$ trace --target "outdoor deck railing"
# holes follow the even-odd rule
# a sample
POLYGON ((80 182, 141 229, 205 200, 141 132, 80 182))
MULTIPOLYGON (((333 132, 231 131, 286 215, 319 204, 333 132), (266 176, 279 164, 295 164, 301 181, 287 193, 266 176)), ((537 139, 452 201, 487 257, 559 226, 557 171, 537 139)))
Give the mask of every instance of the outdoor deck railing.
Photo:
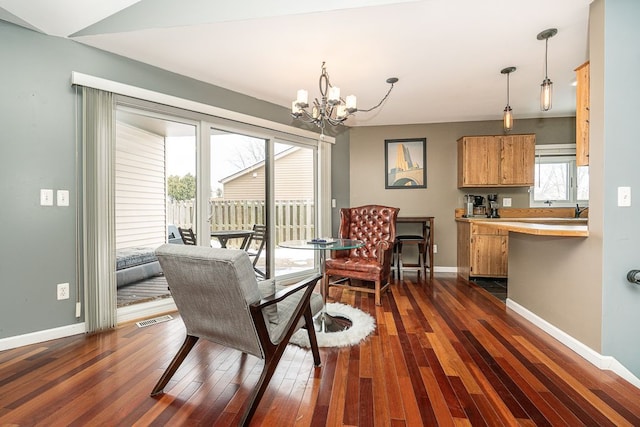
MULTIPOLYGON (((315 238, 314 213, 314 202, 309 200, 277 200, 275 204, 275 243, 287 240, 310 239, 315 238)), ((226 200, 216 199, 209 202, 211 231, 241 229, 251 229, 254 224, 265 224, 265 202, 261 200, 226 200)), ((194 227, 195 221, 195 205, 193 200, 187 201, 175 201, 167 203, 167 222, 181 227, 194 227)))

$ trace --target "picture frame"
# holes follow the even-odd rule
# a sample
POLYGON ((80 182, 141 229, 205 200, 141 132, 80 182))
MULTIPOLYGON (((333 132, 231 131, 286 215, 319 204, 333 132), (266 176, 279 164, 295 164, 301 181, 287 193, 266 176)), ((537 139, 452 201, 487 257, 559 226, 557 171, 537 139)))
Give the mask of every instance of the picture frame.
POLYGON ((408 138, 406 139, 391 139, 385 140, 385 189, 410 189, 427 188, 426 138, 408 138))

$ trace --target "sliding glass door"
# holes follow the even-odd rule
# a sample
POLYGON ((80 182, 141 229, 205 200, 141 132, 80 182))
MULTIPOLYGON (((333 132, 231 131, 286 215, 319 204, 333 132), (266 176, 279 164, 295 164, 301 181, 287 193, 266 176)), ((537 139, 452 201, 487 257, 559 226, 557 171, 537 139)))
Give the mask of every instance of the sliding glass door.
POLYGON ((203 203, 207 204, 209 230, 212 246, 247 250, 250 255, 257 275, 263 278, 270 277, 269 258, 270 250, 267 240, 267 204, 266 191, 268 182, 266 157, 267 139, 212 128, 210 136, 210 189, 203 203))
MULTIPOLYGON (((311 146, 295 144, 279 140, 275 144, 273 167, 274 172, 273 199, 274 224, 273 233, 276 244, 288 240, 310 240, 317 236, 317 171, 317 149, 311 146)), ((275 265, 276 275, 280 276, 304 272, 315 268, 316 262, 316 255, 315 251, 278 248, 275 252, 275 265)))
POLYGON ((286 240, 301 239, 311 240, 316 234, 316 223, 317 149, 313 146, 298 144, 279 138, 270 138, 256 134, 249 135, 250 131, 240 133, 213 127, 210 136, 210 186, 207 212, 213 246, 245 249, 249 254, 258 278, 267 278, 298 274, 315 268, 314 252, 289 250, 278 247, 279 243, 286 240))
POLYGON ((116 110, 116 132, 114 172, 115 186, 115 246, 117 294, 117 306, 122 307, 170 297, 158 263, 153 255, 154 249, 167 242, 181 242, 177 227, 194 228, 196 224, 196 125, 179 121, 179 119, 122 107, 116 110))

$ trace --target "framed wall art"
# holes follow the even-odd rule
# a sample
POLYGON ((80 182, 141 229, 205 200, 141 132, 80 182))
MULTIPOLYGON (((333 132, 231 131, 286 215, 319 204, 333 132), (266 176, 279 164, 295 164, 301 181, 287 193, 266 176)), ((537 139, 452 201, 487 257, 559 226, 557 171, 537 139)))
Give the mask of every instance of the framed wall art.
POLYGON ((385 140, 385 189, 403 189, 426 188, 427 169, 426 164, 426 138, 411 138, 407 139, 395 139, 385 140))

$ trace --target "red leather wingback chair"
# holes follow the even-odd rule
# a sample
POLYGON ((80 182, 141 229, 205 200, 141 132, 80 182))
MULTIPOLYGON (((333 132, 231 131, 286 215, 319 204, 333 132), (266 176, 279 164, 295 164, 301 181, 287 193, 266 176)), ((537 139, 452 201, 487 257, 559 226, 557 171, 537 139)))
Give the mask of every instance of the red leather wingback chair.
POLYGON ((375 305, 381 305, 381 293, 385 291, 389 284, 393 246, 396 235, 396 220, 399 208, 376 205, 368 205, 357 207, 340 209, 341 219, 338 238, 363 240, 365 244, 362 247, 345 251, 338 251, 332 252, 332 257, 326 260, 326 274, 328 278, 329 286, 336 286, 375 294, 375 305), (374 282, 374 288, 359 286, 351 286, 350 280, 331 283, 331 276, 339 276, 343 278, 374 282))

